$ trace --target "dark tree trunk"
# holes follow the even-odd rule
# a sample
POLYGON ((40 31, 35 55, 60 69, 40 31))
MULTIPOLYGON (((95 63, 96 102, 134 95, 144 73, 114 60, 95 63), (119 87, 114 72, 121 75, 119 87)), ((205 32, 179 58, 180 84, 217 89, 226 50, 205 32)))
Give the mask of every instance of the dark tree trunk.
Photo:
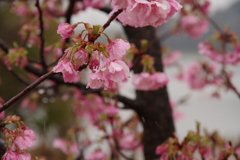
MULTIPOLYGON (((167 139, 172 136, 174 131, 174 126, 167 90, 166 86, 156 91, 136 91, 137 96, 136 100, 139 107, 135 110, 143 124, 144 130, 143 138, 142 140, 144 148, 144 152, 145 160, 152 160, 158 157, 155 153, 155 148, 167 139)), ((138 28, 134 28, 128 26, 124 28, 130 42, 133 43, 139 48, 139 43, 141 39, 146 39, 149 43, 149 47, 146 53, 155 58, 155 63, 154 68, 155 66, 156 71, 163 71, 162 59, 160 54, 161 50, 160 41, 157 37, 156 32, 156 28, 150 27, 138 28)), ((139 63, 134 69, 134 73, 138 73, 142 71, 142 67, 139 63)))

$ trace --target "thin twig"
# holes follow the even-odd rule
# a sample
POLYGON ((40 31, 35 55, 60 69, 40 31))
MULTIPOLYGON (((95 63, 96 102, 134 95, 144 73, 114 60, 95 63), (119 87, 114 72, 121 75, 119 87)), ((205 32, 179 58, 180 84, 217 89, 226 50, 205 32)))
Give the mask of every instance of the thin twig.
POLYGON ((227 87, 230 89, 240 98, 240 93, 233 84, 230 79, 226 72, 227 71, 223 71, 223 76, 224 76, 227 87))
POLYGON ((40 5, 39 0, 36 0, 36 2, 35 6, 37 7, 39 15, 39 24, 40 32, 39 36, 40 40, 40 52, 39 50, 40 60, 44 71, 47 72, 47 67, 44 55, 44 41, 45 43, 44 36, 44 26, 42 12, 40 5))
MULTIPOLYGON (((113 140, 115 144, 115 148, 118 153, 124 158, 127 160, 133 160, 133 159, 128 157, 120 151, 120 148, 117 140, 113 135, 113 140)), ((110 125, 112 129, 112 132, 114 132, 114 128, 113 119, 112 117, 109 118, 110 122, 110 125)))
POLYGON ((206 14, 204 12, 197 1, 195 0, 195 2, 194 2, 197 9, 200 11, 207 21, 213 25, 213 27, 221 33, 225 33, 224 32, 215 21, 206 14))
POLYGON ((119 9, 118 11, 114 12, 110 18, 108 20, 103 26, 103 30, 105 30, 117 16, 121 13, 122 13, 123 9, 119 9))
POLYGON ((49 72, 42 76, 30 85, 28 86, 18 94, 5 103, 4 103, 0 109, 0 113, 1 112, 5 110, 11 106, 11 105, 24 96, 28 93, 38 85, 45 80, 54 74, 56 74, 52 71, 49 72))

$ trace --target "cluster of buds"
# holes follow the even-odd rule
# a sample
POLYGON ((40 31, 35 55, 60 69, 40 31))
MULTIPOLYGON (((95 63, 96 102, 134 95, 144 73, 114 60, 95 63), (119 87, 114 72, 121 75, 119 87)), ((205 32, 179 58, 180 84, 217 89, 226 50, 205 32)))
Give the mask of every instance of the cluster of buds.
MULTIPOLYGON (((59 72, 63 72, 63 77, 65 82, 77 82, 79 79, 78 72, 87 67, 87 65, 92 72, 89 75, 90 80, 87 86, 88 87, 95 89, 99 88, 103 86, 105 90, 106 89, 112 88, 119 82, 121 82, 129 78, 129 69, 125 62, 121 60, 126 53, 126 51, 130 48, 130 44, 121 39, 117 39, 113 41, 108 38, 103 31, 102 26, 98 25, 94 25, 93 27, 87 23, 83 23, 85 28, 78 36, 71 40, 75 43, 73 47, 66 49, 64 55, 53 69, 55 73, 59 72), (94 43, 95 39, 102 34, 107 37, 108 41, 107 45, 102 44, 98 42, 94 43), (82 35, 84 31, 87 31, 88 34, 82 35), (88 40, 85 40, 87 36, 88 40)), ((80 22, 73 25, 71 25, 64 23, 59 25, 57 32, 65 39, 70 37, 74 33, 74 29, 77 25, 83 22, 80 22)))
POLYGON ((183 69, 183 72, 178 75, 178 79, 186 81, 190 88, 193 89, 201 89, 208 85, 220 85, 222 84, 222 80, 221 79, 218 75, 218 69, 216 65, 214 64, 210 64, 206 62, 194 62, 190 64, 183 69))
POLYGON ((180 160, 191 160, 196 158, 196 152, 200 152, 199 153, 202 158, 202 159, 217 160, 227 159, 232 155, 236 157, 236 159, 239 159, 239 154, 238 149, 237 147, 233 147, 230 143, 225 142, 219 135, 217 132, 212 132, 214 133, 210 134, 206 132, 205 135, 201 135, 199 129, 199 124, 196 132, 192 131, 190 131, 181 143, 179 141, 177 137, 171 138, 170 138, 165 142, 157 147, 156 150, 156 154, 159 155, 161 160, 175 159, 180 160))
POLYGON ((209 9, 210 3, 208 0, 195 1, 189 0, 180 0, 180 2, 183 6, 183 7, 180 12, 180 18, 178 23, 177 24, 177 28, 184 33, 193 38, 199 38, 205 33, 208 31, 208 21, 204 18, 203 18, 202 14, 207 14, 209 13, 209 9))
POLYGON ((154 65, 153 67, 154 61, 154 60, 151 56, 147 55, 143 55, 142 58, 141 63, 143 66, 143 72, 134 75, 133 79, 133 83, 136 88, 136 89, 146 91, 153 90, 157 90, 160 88, 164 87, 168 82, 169 81, 167 76, 162 72, 155 72, 154 65))
POLYGON ((9 124, 16 124, 17 127, 13 130, 8 129, 4 127, 1 128, 1 130, 4 134, 6 139, 7 145, 7 150, 2 159, 3 160, 15 159, 22 160, 29 160, 31 159, 31 155, 23 150, 24 150, 30 147, 34 146, 34 141, 36 140, 35 133, 30 129, 21 121, 20 117, 16 116, 8 116, 7 118, 2 121, 1 126, 5 126, 9 124))
POLYGON ((9 70, 10 68, 10 71, 13 67, 14 66, 18 66, 23 69, 26 65, 28 62, 27 56, 26 56, 28 52, 27 51, 25 48, 20 47, 19 48, 17 44, 14 44, 15 47, 10 49, 9 50, 8 54, 4 57, 5 63, 9 70))
POLYGON ((203 42, 198 45, 199 51, 199 53, 208 57, 212 60, 222 64, 230 64, 235 65, 239 63, 240 61, 240 44, 238 41, 237 35, 233 33, 228 33, 228 31, 224 31, 226 32, 222 34, 220 33, 216 33, 216 34, 212 36, 211 41, 207 42, 203 42), (216 46, 222 45, 221 49, 217 49, 217 47, 215 47, 215 43, 217 43, 216 46), (233 50, 228 52, 226 49, 228 47, 232 49, 233 50), (225 49, 222 47, 225 46, 225 49))

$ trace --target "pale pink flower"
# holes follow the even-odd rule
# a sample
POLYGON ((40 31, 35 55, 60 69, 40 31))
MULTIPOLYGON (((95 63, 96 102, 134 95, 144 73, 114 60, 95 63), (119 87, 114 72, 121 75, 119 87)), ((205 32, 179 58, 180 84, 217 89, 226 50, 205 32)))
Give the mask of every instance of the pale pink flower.
POLYGON ((182 80, 186 81, 190 87, 190 88, 195 89, 201 89, 207 85, 211 84, 218 85, 222 83, 221 79, 217 76, 216 71, 217 73, 217 67, 213 64, 209 64, 205 63, 203 64, 197 62, 195 62, 190 64, 184 68, 184 72, 182 74, 179 78, 182 80), (202 65, 203 65, 205 66, 203 67, 202 65))
POLYGON ((79 77, 78 73, 74 68, 73 64, 69 62, 67 58, 63 58, 61 59, 60 59, 58 63, 52 70, 53 72, 57 73, 62 72, 63 76, 64 82, 75 82, 79 81, 79 77))
POLYGON ((77 115, 77 116, 86 118, 90 123, 95 124, 99 121, 99 119, 102 114, 106 114, 108 112, 106 108, 110 107, 105 105, 107 104, 104 104, 102 97, 94 95, 89 96, 85 96, 79 97, 77 94, 78 100, 79 101, 75 103, 75 112, 77 115))
POLYGON ((80 66, 88 63, 89 56, 88 52, 83 49, 82 47, 81 49, 77 50, 77 51, 74 55, 75 60, 76 58, 77 66, 76 64, 77 68, 80 66))
POLYGON ((139 74, 135 74, 133 78, 133 83, 137 90, 149 91, 150 90, 156 90, 164 86, 168 83, 168 79, 166 75, 163 73, 158 72, 154 73, 151 74, 146 72, 143 72, 139 74))
POLYGON ((108 0, 84 0, 83 3, 85 8, 89 7, 96 8, 96 9, 105 7, 108 3, 108 0))
POLYGON ((116 115, 117 113, 117 107, 112 105, 110 106, 105 107, 104 111, 107 115, 112 116, 116 115))
POLYGON ((205 33, 208 31, 208 24, 207 20, 201 18, 195 15, 186 15, 188 16, 183 16, 181 19, 180 23, 182 28, 184 32, 188 34, 190 36, 194 38, 199 38, 205 33))
POLYGON ((75 25, 71 25, 67 23, 62 23, 58 25, 57 33, 60 34, 63 39, 69 38, 74 32, 74 28, 77 27, 75 25))
POLYGON ((18 152, 14 152, 8 149, 2 158, 2 160, 31 160, 31 155, 29 153, 17 151, 18 152))
POLYGON ((214 61, 218 62, 219 63, 230 64, 235 65, 239 63, 240 61, 240 44, 236 45, 233 50, 226 53, 223 53, 215 49, 211 44, 206 42, 203 42, 198 45, 199 53, 208 57, 214 61))
POLYGON ((105 154, 103 151, 99 150, 92 152, 86 155, 85 159, 88 160, 106 160, 107 158, 106 152, 105 154))
POLYGON ((107 61, 101 66, 97 72, 89 74, 89 77, 90 79, 88 83, 87 88, 89 87, 95 89, 99 88, 103 85, 105 90, 113 87, 117 83, 121 82, 129 78, 129 73, 130 71, 128 67, 123 61, 117 59, 112 61, 107 61))
POLYGON ((56 61, 57 60, 63 55, 62 48, 58 47, 55 47, 53 50, 53 57, 56 61))
POLYGON ((178 61, 181 56, 181 52, 177 51, 174 51, 168 55, 167 56, 163 58, 163 65, 166 66, 170 66, 174 64, 178 61))
POLYGON ((212 157, 212 148, 211 147, 207 147, 203 146, 205 147, 200 147, 199 150, 199 152, 204 159, 210 159, 208 158, 212 157))
POLYGON ((36 140, 35 133, 33 131, 26 127, 23 131, 18 133, 16 137, 13 141, 13 144, 12 149, 15 150, 23 150, 28 148, 34 146, 34 141, 36 140))
POLYGON ((131 48, 129 47, 131 47, 129 43, 121 39, 115 39, 115 40, 110 42, 110 43, 106 45, 107 49, 107 50, 109 53, 109 59, 113 60, 114 59, 120 59, 124 56, 122 55, 125 55, 127 50, 131 48))
POLYGON ((119 140, 119 146, 121 149, 130 150, 134 149, 139 146, 140 142, 138 139, 137 140, 134 134, 126 134, 122 136, 119 140))
MULTIPOLYGON (((109 63, 108 62, 109 66, 107 66, 106 72, 102 71, 107 74, 110 73, 109 79, 117 83, 125 80, 129 78, 129 73, 130 71, 128 67, 123 61, 119 60, 114 60, 109 63)), ((105 73, 104 76, 106 76, 106 75, 105 73)), ((106 77, 104 78, 107 79, 106 77)))
POLYGON ((93 89, 97 89, 101 87, 102 87, 103 83, 103 78, 101 73, 97 72, 93 73, 91 73, 87 76, 90 78, 86 88, 90 88, 89 87, 93 89))
POLYGON ((134 2, 130 0, 110 0, 112 6, 116 6, 120 9, 126 8, 131 4, 134 2))
MULTIPOLYGON (((179 3, 174 0, 166 1, 168 0, 154 0, 150 1, 142 0, 136 0, 133 2, 128 4, 127 8, 117 17, 123 24, 124 25, 129 25, 135 27, 142 27, 150 25, 155 27, 161 25, 161 24, 166 22, 174 13, 180 10, 181 6, 179 3)), ((116 3, 120 1, 114 1, 113 5, 115 4, 113 12, 126 5, 126 3, 116 3)))
POLYGON ((240 157, 240 147, 237 147, 234 149, 236 154, 240 157))
POLYGON ((206 84, 206 82, 201 65, 200 64, 196 62, 197 63, 192 63, 185 68, 184 71, 184 80, 186 80, 189 86, 193 89, 202 89, 206 84))
POLYGON ((65 140, 61 139, 57 138, 59 139, 55 139, 53 142, 53 147, 56 148, 60 149, 64 154, 67 154, 68 152, 67 146, 65 140))
POLYGON ((79 153, 78 148, 76 143, 68 141, 61 139, 57 138, 59 139, 55 139, 53 142, 53 147, 56 148, 60 149, 64 154, 69 155, 75 155, 79 153))
POLYGON ((155 152, 157 155, 161 155, 165 153, 166 152, 167 152, 169 145, 167 144, 162 144, 158 146, 157 147, 155 152))

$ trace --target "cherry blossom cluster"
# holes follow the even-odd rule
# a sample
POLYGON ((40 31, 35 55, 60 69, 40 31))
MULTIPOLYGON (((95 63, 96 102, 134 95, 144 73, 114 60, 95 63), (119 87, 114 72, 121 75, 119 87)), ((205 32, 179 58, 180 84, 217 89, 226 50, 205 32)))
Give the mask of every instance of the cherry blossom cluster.
POLYGON ((14 66, 17 66, 21 68, 22 70, 25 67, 28 62, 27 56, 26 56, 28 52, 27 51, 25 48, 19 47, 15 44, 15 48, 13 48, 9 49, 8 54, 4 56, 0 56, 0 60, 2 58, 4 60, 5 64, 8 68, 9 70, 13 69, 14 66))
MULTIPOLYGON (((75 113, 80 120, 81 123, 76 127, 70 128, 67 134, 68 140, 60 139, 55 139, 53 143, 54 147, 59 149, 67 156, 72 158, 78 156, 82 153, 78 151, 84 150, 88 147, 95 146, 95 144, 104 141, 108 143, 112 151, 115 152, 117 147, 119 151, 125 150, 129 151, 133 151, 141 147, 141 133, 137 133, 140 131, 135 131, 139 122, 136 115, 133 115, 131 120, 128 122, 124 122, 119 115, 117 107, 114 104, 116 103, 111 99, 107 97, 114 93, 113 91, 104 91, 103 95, 105 95, 103 98, 95 94, 82 95, 78 90, 74 90, 74 95, 75 97, 73 105, 74 105, 75 113), (88 134, 86 127, 88 127, 91 126, 103 133, 105 133, 98 139, 93 141, 88 134), (81 132, 81 136, 84 136, 85 138, 77 142, 69 139, 72 135, 74 138, 78 131, 81 132), (109 125, 111 126, 111 130, 109 130, 109 125), (78 145, 81 148, 77 148, 78 145)), ((103 160, 108 159, 109 155, 103 151, 100 147, 94 147, 96 148, 84 155, 84 159, 91 160, 97 160, 95 159, 103 160)))
POLYGON ((180 51, 174 51, 166 53, 162 51, 163 53, 163 58, 162 62, 165 67, 173 66, 173 65, 177 64, 177 61, 181 58, 182 54, 180 51))
POLYGON ((114 7, 113 12, 117 11, 119 9, 123 9, 123 11, 117 18, 124 24, 122 25, 127 25, 135 27, 154 26, 154 27, 162 25, 162 24, 167 22, 167 20, 180 10, 182 6, 176 1, 174 0, 153 0, 149 1, 145 0, 111 0, 111 5, 114 7))
POLYGON ((160 88, 164 87, 168 82, 169 81, 167 76, 162 72, 155 72, 155 70, 153 66, 154 62, 154 60, 151 56, 147 55, 143 55, 142 58, 141 62, 143 66, 143 72, 136 74, 134 74, 133 79, 133 84, 136 88, 138 90, 148 91, 153 90, 157 90, 160 88))
POLYGON ((205 42, 203 42, 198 45, 199 51, 199 53, 208 57, 212 60, 222 64, 228 64, 235 65, 239 63, 240 61, 240 43, 238 42, 236 34, 232 33, 227 33, 227 32, 223 34, 224 35, 218 33, 216 34, 212 37, 213 41, 205 42), (228 48, 222 50, 223 49, 221 46, 221 50, 216 47, 214 42, 215 42, 218 44, 223 45, 227 47, 227 44, 232 51, 225 50, 228 48))
POLYGON ((26 149, 30 147, 34 146, 34 141, 36 140, 35 133, 30 129, 21 121, 20 117, 16 116, 8 116, 7 118, 3 120, 1 125, 4 126, 10 124, 16 124, 17 127, 13 130, 8 129, 4 127, 1 128, 1 130, 4 134, 6 139, 7 145, 7 150, 3 157, 2 156, 2 160, 8 160, 12 159, 23 160, 31 160, 31 155, 28 153, 24 151, 26 149))
POLYGON ((196 1, 192 0, 180 0, 180 2, 183 6, 182 10, 180 12, 180 17, 177 27, 179 31, 185 33, 191 37, 194 38, 199 38, 205 33, 208 31, 208 21, 204 18, 203 18, 202 14, 208 14, 209 12, 210 2, 207 0, 196 1))
POLYGON ((53 147, 56 148, 60 149, 65 155, 71 159, 73 159, 79 152, 79 150, 76 143, 70 140, 66 140, 58 138, 54 140, 53 143, 53 147))
MULTIPOLYGON (((126 51, 130 48, 130 44, 121 39, 111 40, 108 38, 109 43, 106 45, 99 43, 90 42, 95 40, 103 30, 101 26, 97 25, 92 27, 88 24, 85 23, 85 27, 88 32, 88 41, 82 39, 82 35, 80 33, 76 38, 72 38, 76 45, 65 50, 65 53, 58 63, 52 70, 57 73, 62 71, 63 77, 65 82, 75 82, 79 81, 79 77, 78 72, 83 65, 89 66, 89 69, 93 72, 88 75, 90 79, 87 85, 89 87, 95 89, 99 88, 103 86, 105 90, 114 87, 118 83, 127 80, 129 77, 129 69, 125 62, 121 60, 126 53, 126 51)), ((57 31, 64 39, 70 37, 73 33, 75 28, 79 23, 71 25, 62 22, 59 26, 57 31)))
POLYGON ((218 75, 218 70, 217 66, 213 64, 209 64, 206 62, 193 62, 184 68, 184 71, 179 75, 178 76, 179 79, 182 80, 186 81, 190 88, 193 89, 201 89, 208 85, 212 84, 216 85, 220 85, 222 82, 221 78, 218 75))
POLYGON ((160 160, 176 159, 177 160, 188 160, 197 159, 196 155, 197 151, 203 159, 216 160, 228 159, 230 156, 234 156, 238 160, 240 156, 239 151, 239 147, 233 147, 231 143, 224 141, 222 137, 221 138, 217 132, 210 133, 212 134, 206 132, 205 135, 201 135, 198 127, 197 132, 191 131, 189 131, 189 132, 182 142, 179 142, 178 137, 170 138, 164 143, 160 145, 156 148, 156 154, 160 156, 160 160))
POLYGON ((74 102, 74 106, 75 112, 78 117, 86 119, 89 123, 96 125, 98 125, 98 121, 104 117, 106 118, 110 116, 115 116, 117 113, 117 107, 114 105, 110 104, 106 104, 103 99, 103 98, 94 94, 89 94, 85 96, 80 93, 81 92, 75 91, 75 95, 76 101, 74 102))

